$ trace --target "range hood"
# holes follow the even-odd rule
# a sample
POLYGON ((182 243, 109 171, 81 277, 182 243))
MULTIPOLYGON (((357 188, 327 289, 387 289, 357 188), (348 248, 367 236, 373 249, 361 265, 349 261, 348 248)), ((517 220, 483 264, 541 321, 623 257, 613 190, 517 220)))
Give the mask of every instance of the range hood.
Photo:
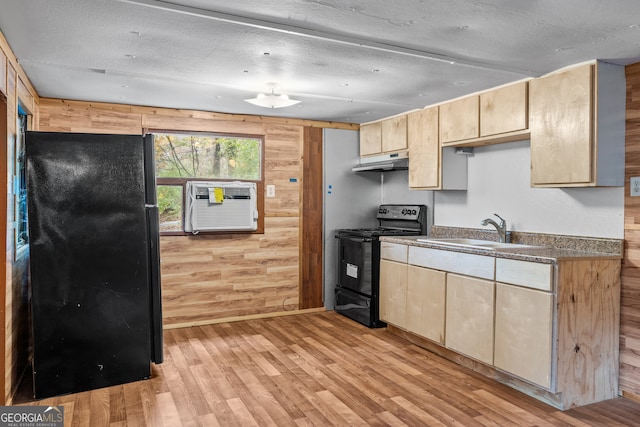
POLYGON ((361 157, 358 165, 352 168, 352 172, 379 172, 401 170, 408 170, 408 152, 400 152, 398 153, 385 154, 366 157, 361 157))

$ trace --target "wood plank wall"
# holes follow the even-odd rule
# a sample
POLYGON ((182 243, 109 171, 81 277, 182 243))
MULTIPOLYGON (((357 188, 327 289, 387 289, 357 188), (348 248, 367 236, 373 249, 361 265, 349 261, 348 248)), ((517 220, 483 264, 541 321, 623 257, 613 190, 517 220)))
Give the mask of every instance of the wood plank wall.
POLYGON ((42 100, 40 108, 40 129, 44 131, 142 133, 142 128, 223 132, 265 135, 265 183, 276 185, 276 197, 265 199, 265 234, 238 234, 222 236, 162 236, 161 241, 161 263, 164 322, 166 326, 200 324, 216 319, 261 313, 297 309, 299 248, 298 243, 302 127, 270 125, 255 123, 221 122, 187 112, 136 109, 117 106, 55 100, 42 100), (298 182, 290 182, 288 178, 295 178, 298 182))
POLYGON ((640 175, 640 62, 626 67, 627 90, 626 125, 625 176, 624 236, 625 240, 625 251, 622 266, 620 359, 621 359, 620 375, 620 388, 624 395, 631 396, 640 401, 640 197, 630 197, 629 178, 640 175))
MULTIPOLYGON (((164 326, 174 327, 205 323, 242 316, 291 311, 299 309, 301 271, 300 267, 301 211, 303 168, 304 128, 328 126, 352 129, 355 125, 341 125, 250 116, 242 116, 203 112, 94 103, 41 98, 39 127, 41 131, 139 133, 144 129, 224 132, 265 135, 265 185, 273 184, 276 188, 276 198, 265 198, 265 234, 244 234, 209 236, 162 236, 161 241, 161 253, 164 326)), ((314 284, 321 295, 321 278, 314 284)))

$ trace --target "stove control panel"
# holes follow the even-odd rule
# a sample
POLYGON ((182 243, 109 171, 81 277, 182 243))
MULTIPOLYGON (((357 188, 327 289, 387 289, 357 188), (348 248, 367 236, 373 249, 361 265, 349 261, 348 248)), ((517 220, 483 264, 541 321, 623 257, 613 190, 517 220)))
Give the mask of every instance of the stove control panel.
POLYGON ((413 221, 419 220, 423 214, 422 211, 425 207, 421 205, 380 205, 378 209, 377 218, 380 219, 397 219, 413 221))

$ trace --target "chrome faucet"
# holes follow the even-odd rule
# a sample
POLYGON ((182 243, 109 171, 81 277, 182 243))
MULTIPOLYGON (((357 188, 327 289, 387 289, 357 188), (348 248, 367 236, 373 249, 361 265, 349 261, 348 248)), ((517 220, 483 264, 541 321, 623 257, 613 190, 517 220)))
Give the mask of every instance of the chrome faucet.
POLYGON ((493 213, 500 221, 499 225, 493 219, 489 218, 482 220, 481 225, 485 226, 489 224, 493 225, 496 229, 498 233, 499 238, 499 242, 503 243, 507 243, 507 226, 506 221, 497 214, 493 213))

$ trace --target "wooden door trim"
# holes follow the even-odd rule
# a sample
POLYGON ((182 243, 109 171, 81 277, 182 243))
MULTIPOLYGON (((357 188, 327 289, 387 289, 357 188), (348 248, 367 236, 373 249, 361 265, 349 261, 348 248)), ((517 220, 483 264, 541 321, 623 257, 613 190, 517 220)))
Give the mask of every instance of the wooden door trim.
MULTIPOLYGON (((0 92, 0 188, 4 188, 4 197, 0 197, 0 224, 3 224, 0 233, 0 241, 5 242, 6 248, 7 236, 7 165, 7 153, 8 117, 7 98, 0 92)), ((11 286, 11 280, 7 280, 7 263, 13 260, 7 260, 7 254, 5 250, 5 261, 0 264, 0 277, 4 277, 4 283, 3 290, 0 294, 0 311, 1 315, 0 330, 0 362, 0 390, 2 390, 0 401, 3 405, 6 404, 5 388, 6 370, 6 296, 7 286, 11 286)))

